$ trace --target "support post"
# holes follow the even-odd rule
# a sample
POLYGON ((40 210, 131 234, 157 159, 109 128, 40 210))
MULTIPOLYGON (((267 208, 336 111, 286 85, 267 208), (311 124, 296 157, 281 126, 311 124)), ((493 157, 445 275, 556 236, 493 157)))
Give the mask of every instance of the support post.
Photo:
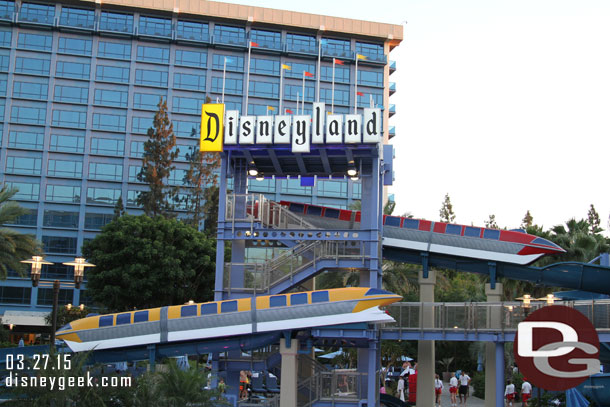
POLYGON ((287 340, 282 339, 280 342, 281 366, 280 406, 281 407, 293 407, 297 405, 297 361, 299 342, 297 339, 291 339, 287 347, 287 340))
MULTIPOLYGON (((504 407, 504 402, 502 389, 504 388, 504 373, 505 369, 504 362, 504 343, 499 341, 495 343, 495 357, 496 371, 495 386, 496 390, 495 399, 495 407, 504 407)), ((489 382, 485 382, 490 384, 493 382, 489 382)))
POLYGON ((51 352, 55 352, 55 342, 57 327, 58 300, 58 296, 60 287, 60 283, 59 280, 54 280, 53 285, 53 295, 52 318, 52 323, 50 339, 50 346, 51 352))
MULTIPOLYGON (((485 383, 490 384, 485 386, 485 407, 495 407, 498 395, 503 396, 504 385, 501 383, 500 387, 490 385, 497 382, 499 367, 497 360, 497 343, 491 342, 487 342, 485 345, 485 383)), ((502 309, 501 302, 503 287, 502 283, 495 282, 495 289, 489 282, 485 286, 485 291, 487 298, 487 302, 492 303, 497 303, 499 306, 490 306, 487 315, 487 328, 501 328, 502 309)), ((503 369, 504 361, 502 352, 502 370, 501 374, 503 382, 503 369)))
MULTIPOLYGON (((418 352, 417 365, 418 369, 417 376, 417 387, 416 391, 417 397, 416 407, 428 407, 433 406, 435 401, 434 388, 435 360, 435 341, 428 341, 420 340, 418 343, 418 352)), ((420 270, 418 279, 420 290, 420 300, 421 304, 420 325, 424 328, 432 328, 435 326, 434 315, 434 306, 430 303, 434 303, 434 289, 436 281, 436 270, 429 269, 427 278, 424 277, 423 270, 420 270)))
POLYGON ((155 372, 156 356, 156 346, 153 344, 147 346, 149 353, 149 369, 150 373, 155 372))
POLYGON ((225 265, 224 264, 224 249, 225 241, 221 238, 224 233, 224 229, 226 214, 227 196, 227 172, 228 158, 226 153, 221 153, 221 161, 219 183, 219 194, 217 234, 216 265, 216 270, 214 294, 214 300, 219 301, 223 300, 223 286, 225 265))

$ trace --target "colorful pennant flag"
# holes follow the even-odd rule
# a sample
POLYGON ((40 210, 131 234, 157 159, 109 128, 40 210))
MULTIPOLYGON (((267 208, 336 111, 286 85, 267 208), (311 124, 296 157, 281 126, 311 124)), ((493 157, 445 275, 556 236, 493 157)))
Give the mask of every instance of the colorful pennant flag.
POLYGON ((259 44, 255 42, 252 42, 251 40, 250 45, 252 47, 259 47, 259 44))
POLYGON ((286 109, 286 113, 291 114, 293 114, 293 111, 289 109, 286 109))
POLYGON ((291 66, 283 64, 282 65, 282 69, 289 70, 291 70, 291 66))
POLYGON ((360 96, 364 96, 364 93, 360 92, 357 92, 357 95, 360 96))
POLYGON ((342 61, 335 58, 333 58, 334 63, 340 65, 344 65, 344 61, 343 63, 342 61))
POLYGON ((275 108, 272 106, 267 106, 267 109, 273 111, 275 111, 275 108))
POLYGON ((359 54, 356 55, 357 59, 364 60, 368 59, 367 58, 366 56, 359 54))
POLYGON ((314 77, 314 74, 306 71, 303 72, 305 76, 310 77, 314 77))

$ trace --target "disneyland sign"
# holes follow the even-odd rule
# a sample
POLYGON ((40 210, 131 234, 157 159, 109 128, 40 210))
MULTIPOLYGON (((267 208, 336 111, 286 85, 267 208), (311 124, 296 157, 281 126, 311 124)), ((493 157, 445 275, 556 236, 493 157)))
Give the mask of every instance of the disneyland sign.
POLYGON ((237 145, 246 147, 276 145, 290 145, 293 153, 309 153, 312 145, 349 144, 375 144, 382 141, 381 126, 381 109, 365 108, 363 115, 355 114, 340 115, 336 114, 327 114, 324 103, 313 103, 313 115, 240 116, 238 111, 224 111, 224 104, 202 104, 200 150, 207 152, 218 152, 223 151, 223 146, 237 145))

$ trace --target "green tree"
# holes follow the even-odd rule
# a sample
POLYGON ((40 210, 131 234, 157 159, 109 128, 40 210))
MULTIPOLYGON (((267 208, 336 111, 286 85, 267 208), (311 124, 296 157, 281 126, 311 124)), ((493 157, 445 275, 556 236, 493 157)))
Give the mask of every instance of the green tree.
POLYGON ((124 205, 122 198, 122 194, 118 199, 115 205, 114 209, 113 220, 115 220, 122 216, 126 213, 124 205))
POLYGON ((520 227, 521 229, 526 230, 533 225, 533 217, 530 212, 528 209, 523 219, 522 220, 520 227))
MULTIPOLYGON (((607 240, 599 233, 591 234, 591 225, 588 220, 582 219, 578 221, 573 218, 567 221, 565 225, 558 225, 551 228, 550 240, 562 247, 567 252, 558 259, 562 261, 572 261, 587 262, 598 256, 602 253, 610 251, 610 247, 607 240)), ((556 261, 557 256, 553 256, 556 261)))
POLYGON ((602 232, 604 230, 599 226, 601 225, 601 221, 599 215, 596 210, 593 204, 591 204, 588 213, 587 221, 589 225, 590 233, 593 234, 597 234, 602 232))
MULTIPOLYGON (((65 325, 73 321, 78 319, 85 318, 91 311, 89 308, 85 307, 82 308, 73 306, 69 308, 64 306, 59 306, 57 312, 57 327, 60 328, 65 325)), ((50 326, 52 322, 52 312, 45 317, 45 322, 50 326)))
POLYGON ((498 224, 497 225, 495 214, 490 214, 488 220, 487 219, 484 223, 486 228, 495 229, 499 229, 498 224))
POLYGON ((174 208, 174 204, 178 195, 178 189, 169 185, 169 178, 175 167, 173 163, 178 156, 179 150, 176 146, 176 138, 173 131, 173 127, 168 116, 166 100, 161 99, 158 105, 158 110, 155 114, 153 121, 153 127, 148 129, 148 139, 144 144, 144 153, 142 167, 137 179, 149 185, 148 191, 141 191, 137 198, 137 203, 142 206, 145 213, 150 216, 162 215, 167 217, 174 208))
POLYGON ((205 233, 209 236, 214 238, 216 237, 219 206, 219 188, 216 186, 212 186, 207 188, 204 194, 205 202, 203 208, 205 215, 204 219, 205 225, 205 233))
POLYGON ((190 300, 203 301, 211 300, 215 274, 215 240, 209 238, 203 233, 175 219, 169 219, 159 216, 152 218, 145 216, 124 215, 106 226, 100 234, 83 245, 82 254, 97 266, 88 272, 87 292, 95 302, 105 307, 110 311, 122 311, 137 308, 147 308, 184 303, 190 300))
POLYGON ((182 407, 195 406, 207 407, 229 405, 219 398, 220 393, 216 390, 202 390, 207 384, 208 379, 207 372, 192 368, 185 370, 180 370, 175 361, 171 359, 167 371, 158 374, 158 382, 157 386, 159 399, 157 405, 172 407, 182 407))
POLYGON ((453 210, 453 206, 451 202, 449 194, 447 193, 444 198, 441 208, 439 212, 440 220, 442 222, 449 223, 453 223, 456 217, 456 216, 453 210))
POLYGON ((27 213, 27 209, 22 208, 17 202, 9 200, 19 191, 3 185, 0 191, 0 279, 5 279, 9 270, 14 270, 21 273, 25 270, 25 264, 19 262, 25 260, 41 252, 41 245, 33 235, 19 233, 15 230, 4 226, 4 225, 13 223, 21 216, 27 213))
POLYGON ((189 188, 188 193, 184 198, 187 214, 186 222, 194 227, 199 228, 203 220, 208 218, 205 203, 207 200, 208 190, 217 186, 217 170, 220 165, 220 158, 218 153, 213 153, 201 152, 198 146, 194 146, 189 153, 185 154, 189 163, 189 167, 185 174, 183 181, 183 185, 189 188))

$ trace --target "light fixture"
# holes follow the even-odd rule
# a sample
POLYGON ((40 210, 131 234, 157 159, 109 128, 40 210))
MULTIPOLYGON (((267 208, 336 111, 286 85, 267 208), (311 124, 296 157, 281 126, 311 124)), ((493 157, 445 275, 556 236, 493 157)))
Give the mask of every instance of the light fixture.
POLYGON ((194 300, 189 300, 188 303, 188 305, 193 305, 194 304, 194 300))
POLYGON ((43 256, 33 256, 32 259, 26 260, 21 261, 21 263, 32 264, 31 275, 32 282, 34 287, 37 287, 40 280, 42 264, 49 265, 55 264, 51 262, 44 261, 43 256))
POLYGON ((81 311, 83 311, 85 307, 85 305, 84 304, 80 304, 79 307, 81 311))
POLYGON ((66 306, 67 311, 68 310, 71 310, 72 306, 71 302, 70 304, 69 302, 66 306))
POLYGON ((546 301, 547 305, 553 305, 556 299, 557 299, 552 292, 549 294, 548 294, 544 297, 537 299, 540 301, 546 301))
POLYGON ((79 289, 84 277, 84 269, 87 267, 95 267, 95 264, 87 263, 85 259, 81 257, 77 257, 73 262, 65 262, 61 264, 70 266, 74 266, 75 269, 74 274, 74 278, 75 288, 79 289))
POLYGON ((264 176, 260 171, 256 176, 256 181, 262 181, 264 180, 264 176))
POLYGON ((256 177, 258 174, 259 173, 254 161, 252 159, 248 165, 248 174, 251 176, 256 177))
POLYGON ((350 176, 350 179, 353 181, 358 181, 359 179, 359 178, 358 174, 354 174, 356 175, 350 176))
POLYGON ((352 177, 356 176, 358 172, 356 167, 355 164, 354 160, 350 160, 348 163, 347 170, 347 175, 351 177, 352 177))

